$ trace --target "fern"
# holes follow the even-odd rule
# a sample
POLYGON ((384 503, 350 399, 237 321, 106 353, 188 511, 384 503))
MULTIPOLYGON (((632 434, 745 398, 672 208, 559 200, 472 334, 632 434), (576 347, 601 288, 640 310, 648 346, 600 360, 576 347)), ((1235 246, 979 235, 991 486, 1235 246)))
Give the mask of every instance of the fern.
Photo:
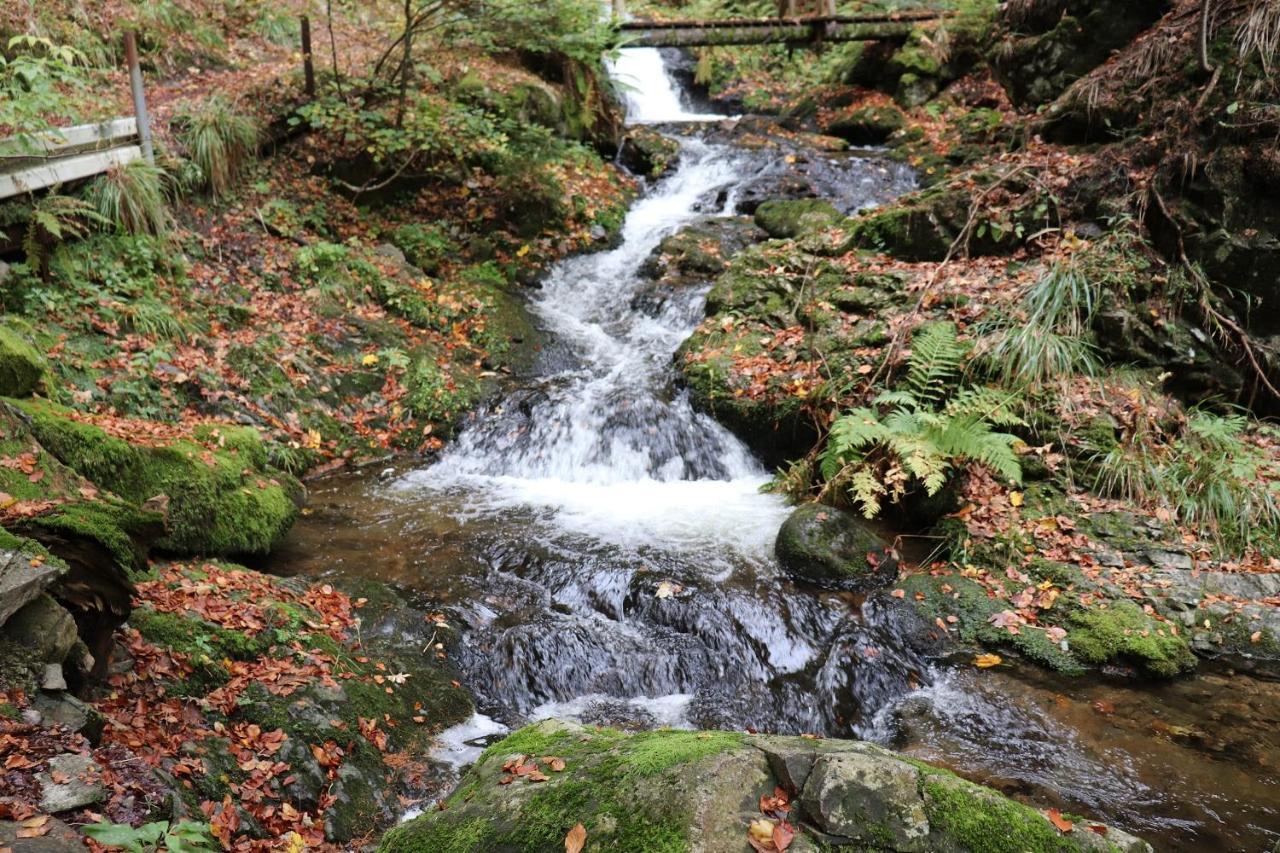
POLYGON ((821 472, 830 486, 841 486, 869 519, 879 514, 885 501, 898 502, 914 487, 933 497, 944 488, 954 469, 971 462, 984 465, 1005 479, 1020 483, 1021 467, 1015 448, 1018 438, 995 428, 1023 425, 1013 396, 989 388, 962 388, 948 398, 948 384, 960 375, 964 353, 953 325, 944 323, 927 327, 917 334, 906 379, 907 389, 882 392, 869 408, 859 408, 835 420, 819 460, 821 472))
POLYGON ((28 266, 42 275, 47 271, 49 260, 55 250, 65 243, 85 236, 91 224, 103 224, 107 221, 91 206, 81 199, 51 193, 39 200, 31 209, 31 215, 23 241, 23 248, 28 266))
POLYGON ((952 323, 926 324, 914 333, 906 380, 907 391, 919 401, 926 404, 938 404, 945 398, 947 389, 960 373, 966 353, 966 347, 958 341, 956 328, 952 323))

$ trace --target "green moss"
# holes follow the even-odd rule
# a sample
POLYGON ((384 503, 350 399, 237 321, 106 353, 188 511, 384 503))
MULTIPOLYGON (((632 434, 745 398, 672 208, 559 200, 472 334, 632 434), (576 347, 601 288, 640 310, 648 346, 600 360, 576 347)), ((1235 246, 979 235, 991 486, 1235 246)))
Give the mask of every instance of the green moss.
POLYGON ((109 553, 117 566, 128 575, 135 576, 145 565, 145 544, 151 537, 152 533, 161 529, 162 519, 158 514, 140 510, 126 502, 108 495, 103 495, 92 501, 80 501, 60 505, 53 511, 35 518, 30 522, 34 526, 95 541, 109 553))
POLYGON ((25 339, 9 326, 0 325, 0 396, 15 397, 25 397, 32 393, 44 372, 44 360, 38 351, 25 339))
POLYGON ((7 691, 21 691, 29 695, 34 695, 36 687, 32 670, 37 664, 28 648, 17 643, 5 636, 0 635, 0 689, 7 691))
POLYGON ((157 645, 192 657, 216 660, 226 659, 251 661, 265 653, 268 644, 263 640, 240 631, 230 630, 198 618, 157 611, 150 607, 135 608, 129 618, 129 624, 138 630, 145 639, 157 645))
POLYGON ((626 773, 641 776, 651 776, 662 772, 674 766, 695 761, 730 750, 743 744, 744 735, 733 732, 704 732, 661 730, 634 734, 625 741, 624 760, 626 773))
POLYGON ((396 827, 385 835, 378 848, 383 853, 472 853, 484 849, 492 833, 492 823, 484 819, 473 819, 456 823, 444 820, 428 822, 416 821, 396 827))
POLYGON ((292 496, 301 489, 290 476, 256 467, 266 459, 260 442, 250 437, 251 430, 221 428, 222 445, 212 450, 194 442, 180 441, 161 447, 134 445, 109 435, 97 427, 70 419, 52 404, 32 401, 20 405, 32 417, 32 430, 43 446, 62 462, 99 486, 137 504, 161 494, 169 496, 167 535, 158 541, 159 547, 173 552, 211 554, 260 554, 270 551, 292 524, 298 512, 292 496))
POLYGON ((926 776, 922 783, 926 812, 931 826, 958 842, 960 848, 988 853, 1025 853, 1030 850, 1039 853, 1071 853, 1080 849, 1079 845, 1067 839, 1038 812, 948 774, 937 773, 935 767, 935 774, 926 776))
POLYGON ((1168 626, 1152 618, 1133 602, 1117 600, 1106 607, 1096 606, 1071 613, 1071 621, 1074 626, 1068 633, 1068 641, 1075 654, 1088 662, 1102 663, 1118 658, 1135 662, 1149 674, 1164 677, 1172 677, 1194 668, 1196 660, 1184 638, 1171 633, 1168 626))
POLYGON ((845 217, 829 202, 819 199, 768 200, 758 207, 754 215, 755 223, 774 238, 792 238, 831 227, 843 221, 845 217))

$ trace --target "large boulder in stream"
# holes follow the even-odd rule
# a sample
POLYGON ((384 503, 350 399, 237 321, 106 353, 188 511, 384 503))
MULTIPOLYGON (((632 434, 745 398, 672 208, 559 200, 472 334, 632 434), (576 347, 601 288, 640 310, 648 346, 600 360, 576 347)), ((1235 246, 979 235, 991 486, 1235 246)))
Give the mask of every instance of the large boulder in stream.
POLYGON ((648 126, 631 129, 623 139, 619 149, 618 158, 621 164, 637 175, 656 178, 664 174, 676 165, 679 158, 680 144, 648 126))
POLYGON ((888 586, 896 580, 898 569, 897 557, 891 547, 861 519, 849 512, 821 504, 807 504, 794 511, 780 528, 775 545, 776 554, 784 570, 796 577, 819 585, 867 591, 888 586))
POLYGON ((1113 827, 1094 832, 1081 822, 1063 834, 1043 813, 938 768, 904 758, 884 748, 863 742, 730 733, 662 730, 633 734, 551 720, 521 730, 489 748, 444 805, 389 832, 378 848, 385 853, 436 853, 442 851, 564 851, 568 834, 585 832, 583 851, 747 851, 748 827, 767 818, 760 807, 780 787, 791 804, 787 819, 797 834, 787 849, 796 853, 830 849, 1004 853, 1088 851, 1151 851, 1150 845, 1113 827))

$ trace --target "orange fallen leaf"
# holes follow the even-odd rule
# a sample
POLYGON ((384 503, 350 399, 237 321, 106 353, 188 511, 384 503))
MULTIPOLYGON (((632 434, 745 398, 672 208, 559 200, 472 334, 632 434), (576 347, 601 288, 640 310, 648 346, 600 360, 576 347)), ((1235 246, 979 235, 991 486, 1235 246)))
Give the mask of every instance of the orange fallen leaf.
POLYGON ((976 656, 973 660, 973 664, 979 668, 990 668, 1000 665, 1003 661, 1002 657, 998 655, 990 653, 984 653, 976 656))
POLYGON ((1052 824, 1061 832, 1066 833, 1071 831, 1074 825, 1073 822, 1063 817, 1059 810, 1055 808, 1051 808, 1046 813, 1052 824))
POLYGON ((584 846, 587 835, 585 828, 582 823, 578 823, 568 832, 565 838, 565 849, 566 853, 580 853, 584 846))

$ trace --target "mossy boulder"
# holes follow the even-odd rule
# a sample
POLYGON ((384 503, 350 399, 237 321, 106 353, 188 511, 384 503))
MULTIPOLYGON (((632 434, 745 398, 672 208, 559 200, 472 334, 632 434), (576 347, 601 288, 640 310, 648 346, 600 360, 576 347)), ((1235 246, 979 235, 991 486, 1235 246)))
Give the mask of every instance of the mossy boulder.
POLYGON ((98 426, 71 418, 70 413, 42 400, 20 404, 31 420, 31 430, 42 446, 61 462, 101 488, 137 505, 162 495, 167 497, 167 534, 155 544, 169 552, 205 554, 266 554, 276 545, 296 519, 302 489, 293 477, 268 468, 266 451, 256 430, 228 425, 199 427, 193 437, 160 444, 135 444, 107 433, 98 426))
POLYGON ((654 178, 659 177, 669 171, 678 162, 680 151, 679 143, 654 129, 646 127, 638 127, 629 131, 622 141, 618 155, 619 162, 635 174, 654 178))
POLYGON ((584 850, 644 853, 747 849, 747 826, 761 818, 760 799, 780 787, 790 795, 793 808, 787 817, 798 831, 790 850, 838 849, 1002 853, 1093 851, 1150 851, 1148 844, 1113 828, 1104 836, 1081 825, 1061 834, 1040 811, 931 766, 903 758, 881 747, 861 742, 728 733, 663 730, 633 734, 549 720, 521 730, 489 748, 442 807, 388 832, 378 849, 386 853, 482 853, 486 851, 563 851, 567 834, 580 823, 586 832, 584 850), (536 764, 545 781, 532 781, 529 772, 513 775, 503 768, 513 761, 536 764), (559 772, 553 758, 565 762, 559 772))
POLYGON ((794 238, 831 227, 844 221, 846 217, 830 203, 821 199, 768 200, 757 207, 754 215, 756 224, 773 238, 794 238))
POLYGON ((841 138, 854 145, 880 145, 887 141, 893 134, 906 126, 906 116, 898 108, 891 106, 868 106, 838 116, 826 124, 823 132, 841 138))
POLYGON ((44 360, 40 353, 27 339, 12 328, 0 324, 0 396, 11 397, 27 397, 34 391, 40 380, 45 368, 44 360))
POLYGON ((776 555, 784 570, 793 576, 823 586, 867 590, 886 587, 897 579, 897 557, 888 544, 860 518, 844 510, 819 504, 807 504, 795 510, 781 526, 775 544, 776 555))
POLYGON ((1172 677, 1194 669, 1197 662, 1185 638, 1171 632, 1168 626, 1156 621, 1132 601, 1115 601, 1075 611, 1070 618, 1071 627, 1066 639, 1073 653, 1086 662, 1100 664, 1115 660, 1136 664, 1147 674, 1159 677, 1172 677))

